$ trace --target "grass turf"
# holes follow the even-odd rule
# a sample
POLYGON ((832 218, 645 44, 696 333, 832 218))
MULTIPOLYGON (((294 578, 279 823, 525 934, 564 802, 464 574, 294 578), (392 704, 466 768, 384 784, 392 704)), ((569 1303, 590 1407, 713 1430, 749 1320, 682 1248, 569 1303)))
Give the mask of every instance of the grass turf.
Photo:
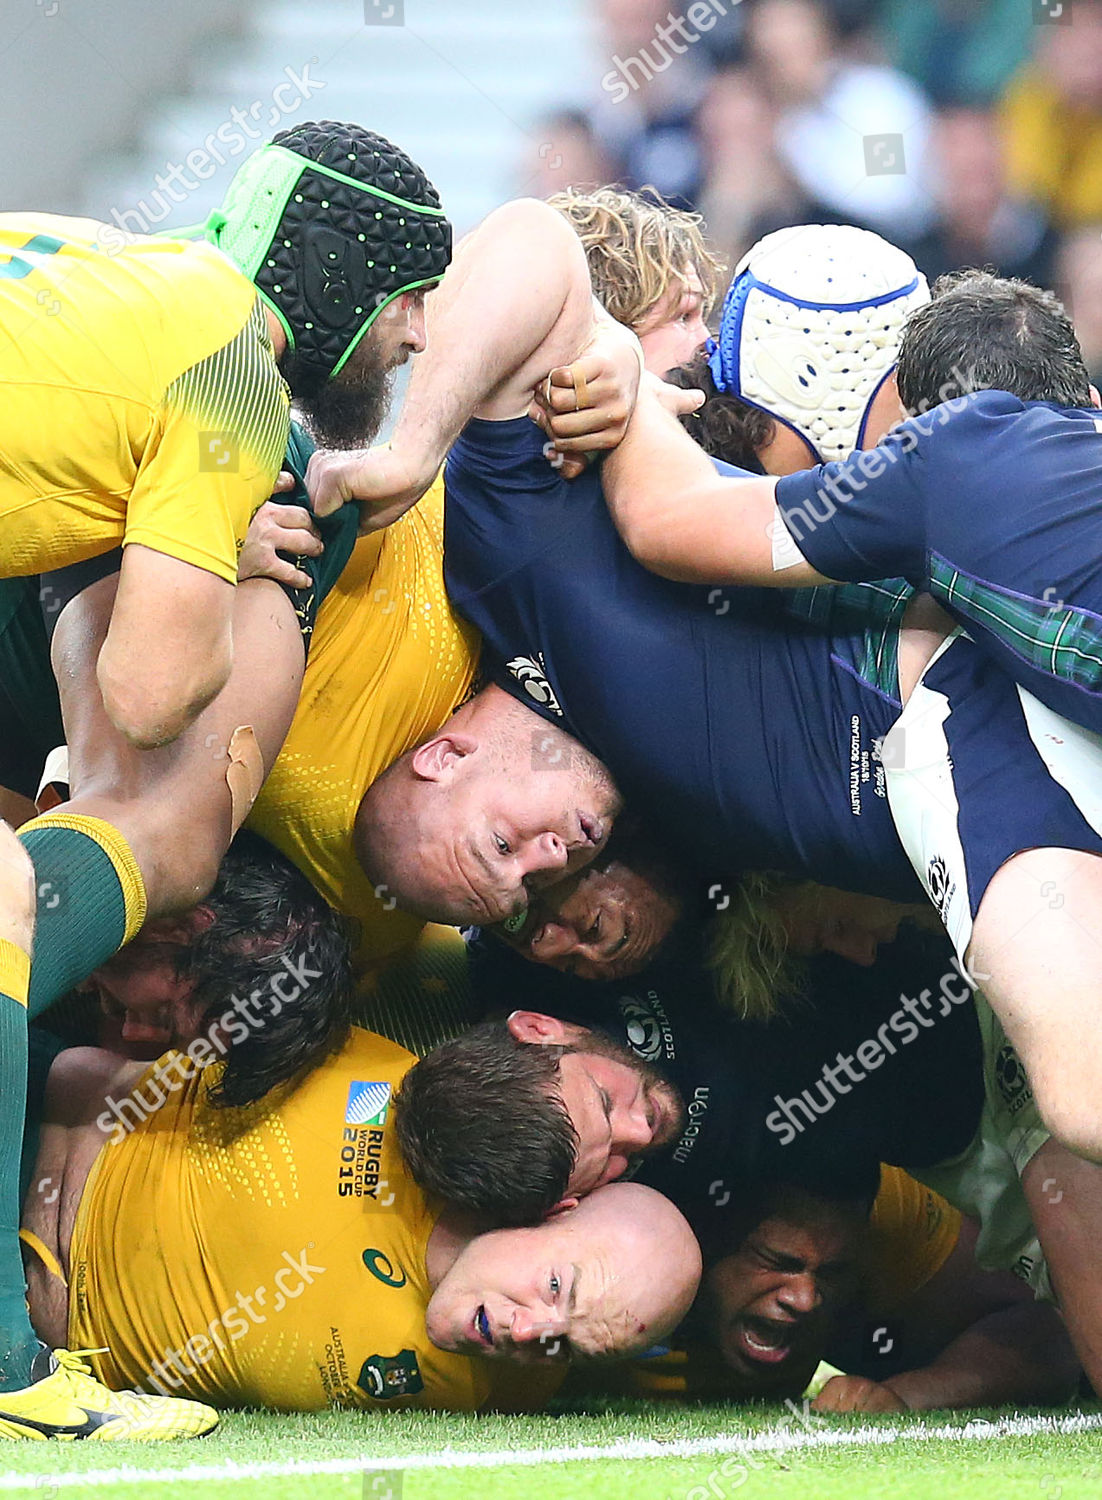
POLYGON ((411 1413, 367 1418, 347 1412, 294 1417, 242 1413, 227 1415, 218 1433, 203 1442, 161 1445, 9 1443, 0 1454, 0 1491, 54 1500, 90 1493, 130 1500, 149 1494, 190 1500, 197 1490, 204 1500, 451 1500, 710 1500, 738 1494, 796 1500, 912 1500, 1094 1500, 1102 1493, 1102 1432, 957 1439, 920 1437, 923 1429, 961 1426, 975 1417, 998 1423, 1007 1413, 937 1413, 929 1417, 835 1418, 809 1423, 783 1408, 684 1408, 615 1403, 598 1412, 532 1418, 466 1417, 411 1413), (766 1448, 683 1457, 614 1458, 487 1468, 413 1467, 431 1455, 510 1453, 584 1445, 597 1447, 636 1437, 667 1442, 762 1438, 815 1443, 819 1434, 851 1432, 857 1438, 879 1428, 890 1441, 768 1452, 766 1448), (297 1474, 187 1477, 189 1468, 302 1464, 297 1474), (354 1464, 354 1472, 310 1473, 306 1465, 354 1464), (372 1471, 372 1459, 405 1460, 411 1467, 372 1471), (107 1471, 134 1471, 132 1481, 107 1471))

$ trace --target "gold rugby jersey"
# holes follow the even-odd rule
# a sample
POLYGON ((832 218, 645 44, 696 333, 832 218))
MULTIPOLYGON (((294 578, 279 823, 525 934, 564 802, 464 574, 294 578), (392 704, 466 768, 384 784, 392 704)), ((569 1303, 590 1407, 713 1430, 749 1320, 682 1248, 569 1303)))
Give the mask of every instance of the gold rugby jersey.
POLYGON ((216 1110, 205 1099, 219 1068, 199 1069, 179 1052, 150 1067, 119 1109, 81 1197, 70 1253, 69 1346, 110 1351, 92 1358, 97 1374, 107 1385, 182 1394, 214 1404, 306 1412, 336 1405, 382 1411, 406 1408, 476 1409, 496 1399, 495 1379, 513 1407, 539 1403, 555 1390, 563 1370, 526 1371, 437 1350, 425 1334, 424 1317, 430 1294, 424 1256, 436 1216, 402 1168, 390 1116, 390 1095, 415 1060, 412 1054, 372 1033, 355 1029, 346 1047, 298 1086, 243 1109, 216 1110))
POLYGON ((254 286, 219 252, 207 244, 125 236, 95 221, 34 214, 0 215, 0 577, 53 570, 135 542, 236 582, 238 555, 254 511, 269 497, 286 446, 290 395, 276 367, 263 310, 254 286))

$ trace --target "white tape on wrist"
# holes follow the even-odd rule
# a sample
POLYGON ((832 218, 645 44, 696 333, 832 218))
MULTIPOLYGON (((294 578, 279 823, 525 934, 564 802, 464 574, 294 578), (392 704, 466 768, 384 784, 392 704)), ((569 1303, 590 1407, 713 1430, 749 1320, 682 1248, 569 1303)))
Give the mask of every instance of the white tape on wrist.
POLYGON ((791 535, 778 508, 771 528, 772 560, 773 571, 778 572, 805 563, 806 560, 791 535))

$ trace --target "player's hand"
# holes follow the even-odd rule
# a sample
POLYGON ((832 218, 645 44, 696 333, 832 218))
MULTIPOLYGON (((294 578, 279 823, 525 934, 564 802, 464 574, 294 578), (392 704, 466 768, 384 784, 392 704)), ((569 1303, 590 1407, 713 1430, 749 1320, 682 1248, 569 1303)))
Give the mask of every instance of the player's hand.
POLYGON ((345 452, 319 450, 311 458, 307 469, 306 484, 316 515, 332 514, 346 503, 353 502, 359 505, 360 517, 359 534, 363 536, 391 525, 422 497, 432 484, 436 470, 426 473, 388 443, 367 449, 345 452))
POLYGON ((830 1379, 819 1395, 811 1404, 811 1409, 818 1412, 846 1413, 851 1412, 900 1412, 908 1409, 899 1396, 886 1385, 863 1377, 840 1375, 830 1379))
POLYGON ((706 395, 702 390, 686 389, 673 385, 648 372, 644 373, 644 385, 655 394, 663 407, 676 417, 686 416, 700 409, 705 403, 706 395))
POLYGON ((0 938, 9 942, 29 956, 32 950, 37 896, 35 872, 30 856, 9 824, 0 819, 0 938))
MULTIPOLYGON (((295 556, 320 556, 325 549, 310 513, 302 507, 268 501, 260 507, 253 517, 239 561, 238 576, 239 581, 255 577, 265 577, 296 588, 310 587, 311 577, 292 562, 278 556, 278 552, 288 552, 295 556)), ((284 492, 294 487, 293 475, 281 474, 275 493, 284 492)))
POLYGON ((538 388, 528 414, 555 444, 556 451, 564 457, 562 471, 568 478, 583 470, 586 464, 576 456, 608 451, 622 440, 636 402, 642 370, 642 356, 636 335, 608 319, 601 319, 583 355, 570 366, 557 368, 538 388))

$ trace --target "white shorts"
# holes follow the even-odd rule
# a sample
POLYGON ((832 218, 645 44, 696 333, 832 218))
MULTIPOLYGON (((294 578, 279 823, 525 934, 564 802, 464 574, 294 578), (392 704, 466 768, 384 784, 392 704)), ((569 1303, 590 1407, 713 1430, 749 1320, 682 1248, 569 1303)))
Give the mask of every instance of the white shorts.
POLYGON ((935 654, 881 748, 888 799, 899 838, 939 914, 963 964, 980 902, 994 874, 1013 855, 1032 848, 1066 848, 1102 854, 1102 736, 1066 721, 1013 682, 960 630, 951 634, 935 654))
POLYGON ((927 1168, 907 1170, 980 1224, 976 1253, 977 1263, 985 1269, 1010 1270, 1030 1285, 1037 1297, 1055 1301, 1048 1271, 1021 1184, 1022 1174, 1039 1149, 1050 1139, 1036 1106, 1024 1068, 986 1001, 978 993, 975 1000, 983 1047, 984 1103, 977 1132, 967 1149, 956 1158, 927 1168))

